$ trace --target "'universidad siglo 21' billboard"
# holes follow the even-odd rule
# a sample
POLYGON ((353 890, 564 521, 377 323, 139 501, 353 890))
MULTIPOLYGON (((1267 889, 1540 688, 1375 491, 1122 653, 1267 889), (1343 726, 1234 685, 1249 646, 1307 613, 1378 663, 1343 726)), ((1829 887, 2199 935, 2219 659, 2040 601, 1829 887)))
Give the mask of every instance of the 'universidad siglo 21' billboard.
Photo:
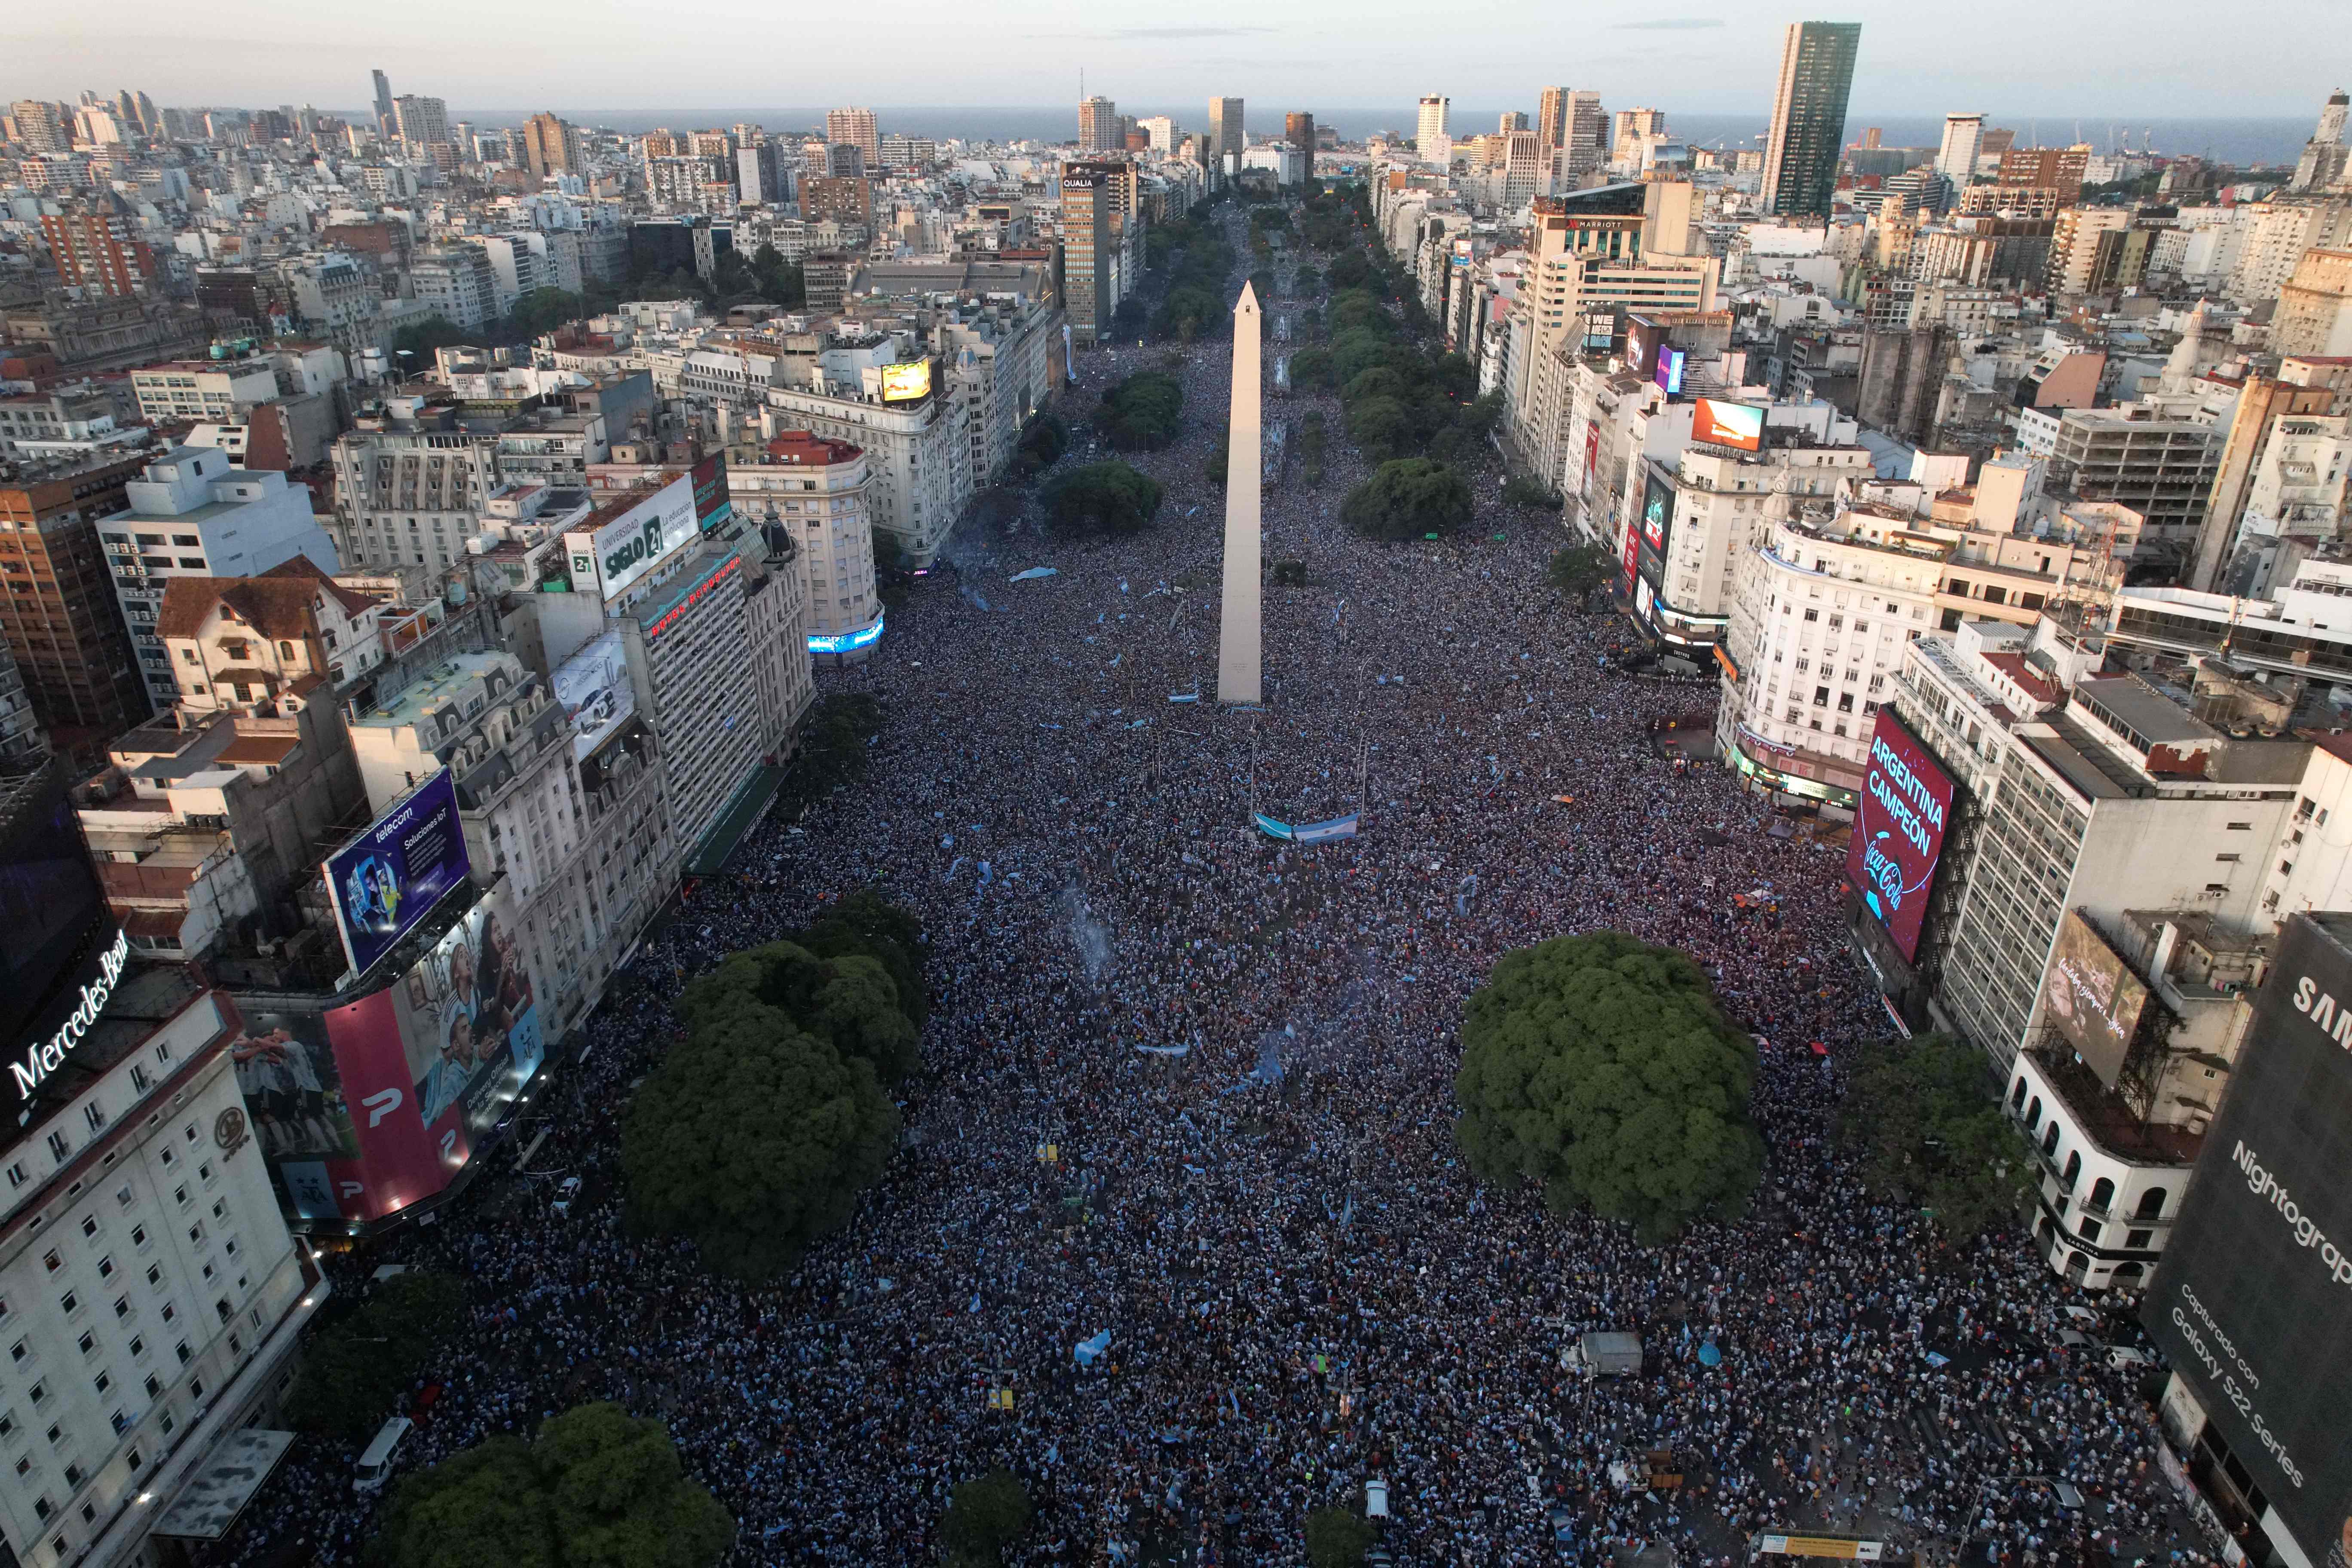
POLYGON ((2179 1376, 2197 1394, 2210 1428, 2315 1565, 2352 1563, 2352 1185, 2344 1176, 2352 1167, 2352 914, 2296 915, 2281 928, 2276 962, 2254 1005, 2251 1024, 2143 1308, 2143 1319, 2179 1376))
POLYGON ((1906 963, 1916 960, 1926 910, 1943 847, 1956 790, 1950 776, 1887 708, 1877 712, 1849 847, 1846 874, 1869 913, 1881 925, 1906 963))

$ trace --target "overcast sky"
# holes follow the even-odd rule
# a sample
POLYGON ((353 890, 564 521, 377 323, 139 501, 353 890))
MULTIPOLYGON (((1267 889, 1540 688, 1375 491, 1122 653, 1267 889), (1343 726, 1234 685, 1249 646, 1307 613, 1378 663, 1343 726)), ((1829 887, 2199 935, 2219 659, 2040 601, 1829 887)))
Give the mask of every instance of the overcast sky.
POLYGON ((657 7, 635 0, 409 0, 399 5, 350 5, 331 0, 0 0, 0 98, 73 99, 81 89, 142 89, 161 104, 365 106, 372 67, 385 68, 396 90, 439 96, 459 110, 565 106, 617 110, 840 103, 1028 106, 1076 100, 1079 82, 1129 104, 1182 104, 1229 92, 1274 108, 1376 109, 1442 91, 1459 103, 1529 103, 1546 82, 1600 89, 1605 100, 1692 111, 1764 111, 1785 23, 1814 16, 1864 24, 1852 108, 1857 115, 1938 114, 1950 110, 2151 117, 2309 116, 2352 69, 2345 0, 2138 0, 2128 5, 2001 0, 1938 5, 1856 0, 1811 13, 1704 0, 1201 0, 1180 5, 1118 0, 1041 0, 1024 5, 909 0, 881 5, 706 0, 657 7))

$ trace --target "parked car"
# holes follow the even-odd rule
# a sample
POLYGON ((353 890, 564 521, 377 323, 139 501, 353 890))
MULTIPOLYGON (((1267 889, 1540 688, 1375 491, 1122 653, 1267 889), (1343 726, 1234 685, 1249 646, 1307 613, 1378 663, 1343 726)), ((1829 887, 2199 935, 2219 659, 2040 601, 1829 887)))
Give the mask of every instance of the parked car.
POLYGON ((579 1175, 565 1177, 559 1185, 557 1198, 552 1206, 554 1215, 567 1217, 583 1186, 583 1180, 579 1175))

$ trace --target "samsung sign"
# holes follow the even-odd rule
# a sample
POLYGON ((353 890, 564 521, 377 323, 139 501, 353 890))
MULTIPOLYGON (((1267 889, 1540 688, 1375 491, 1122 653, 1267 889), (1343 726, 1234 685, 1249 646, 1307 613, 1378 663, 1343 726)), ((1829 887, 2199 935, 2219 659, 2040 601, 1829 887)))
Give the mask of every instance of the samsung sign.
POLYGON ((127 933, 118 931, 115 940, 99 959, 99 973, 82 985, 79 999, 69 1015, 47 1041, 29 1047, 24 1059, 7 1064, 20 1100, 29 1099, 41 1083, 63 1063, 100 1016, 126 965, 129 952, 127 933))
POLYGON ((575 586, 593 581, 607 599, 618 596, 671 552, 700 536, 692 477, 683 472, 591 533, 568 533, 565 542, 575 586))

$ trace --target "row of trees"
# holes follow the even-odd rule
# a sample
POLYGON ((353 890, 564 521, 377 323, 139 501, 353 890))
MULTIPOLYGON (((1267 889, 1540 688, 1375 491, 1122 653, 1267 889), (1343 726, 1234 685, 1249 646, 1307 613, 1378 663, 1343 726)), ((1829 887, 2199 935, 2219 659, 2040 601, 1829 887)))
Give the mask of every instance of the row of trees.
POLYGON ((1213 207, 1194 214, 1178 223, 1147 231, 1147 265, 1153 270, 1166 270, 1168 284, 1150 324, 1156 336, 1188 342, 1229 330, 1232 301, 1225 289, 1236 258, 1213 207))
MULTIPOLYGON (((1466 1007, 1455 1138, 1478 1179, 1503 1187, 1535 1182, 1552 1213, 1583 1210, 1632 1226, 1644 1244, 1664 1242, 1696 1221, 1729 1221, 1746 1213, 1762 1171, 1763 1146, 1748 1111, 1758 1060, 1752 1042, 1723 1019, 1706 973, 1685 954, 1609 931, 1557 939, 1504 955, 1466 1007)), ((1874 1195, 1925 1211, 1948 1242, 1965 1242, 2018 1210, 2035 1175, 2030 1151, 1999 1105, 1984 1058, 1966 1043, 1938 1035, 1877 1047, 1855 1072, 1837 1124, 1840 1140, 1859 1156, 1864 1184, 1874 1195)))
POLYGON ((898 1138, 900 1121, 888 1090, 919 1066, 919 1031, 926 1008, 919 930, 910 917, 867 891, 845 900, 812 926, 761 947, 735 953, 688 985, 678 1005, 686 1033, 638 1090, 624 1123, 621 1154, 633 1229, 689 1237, 713 1270, 748 1279, 769 1279, 793 1268, 810 1244, 847 1222, 859 1194, 881 1176, 898 1138))

